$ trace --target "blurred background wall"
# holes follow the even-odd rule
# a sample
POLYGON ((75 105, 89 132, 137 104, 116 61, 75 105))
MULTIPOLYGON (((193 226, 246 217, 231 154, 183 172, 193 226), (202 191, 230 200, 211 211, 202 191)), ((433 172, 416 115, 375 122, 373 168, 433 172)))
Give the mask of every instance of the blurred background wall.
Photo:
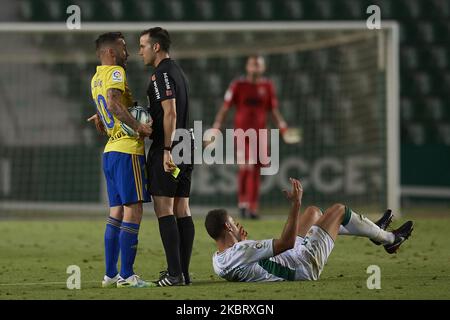
MULTIPOLYGON (((225 22, 248 21, 322 21, 337 20, 354 21, 367 19, 366 8, 373 3, 381 7, 381 19, 398 21, 400 25, 400 121, 399 126, 401 146, 400 171, 402 191, 402 204, 406 207, 423 203, 442 205, 448 208, 450 201, 450 73, 450 1, 442 0, 243 0, 216 1, 212 0, 101 0, 96 1, 78 0, 27 0, 9 1, 1 0, 0 22, 62 22, 68 17, 64 9, 71 4, 80 5, 82 12, 82 22, 148 22, 149 27, 154 25, 154 21, 174 22, 191 21, 225 22)), ((86 176, 100 176, 100 166, 91 166, 98 162, 99 152, 105 141, 83 122, 94 110, 88 89, 95 62, 80 59, 72 71, 50 60, 41 62, 49 72, 16 71, 8 70, 8 63, 1 63, 1 74, 27 78, 29 84, 22 92, 33 92, 33 101, 44 100, 47 105, 64 104, 66 108, 77 111, 55 113, 53 108, 51 130, 29 118, 24 120, 19 107, 31 102, 8 86, 11 82, 4 78, 0 81, 0 112, 2 120, 2 136, 0 140, 0 170, 3 178, 0 200, 18 200, 51 201, 57 195, 58 201, 97 202, 102 183, 86 183, 86 176), (8 179, 21 179, 21 189, 16 191, 8 179), (21 135, 29 129, 35 132, 31 137, 21 135), (71 96, 69 105, 58 96, 71 96), (87 88, 86 96, 79 96, 80 88, 87 88), (19 153, 14 151, 17 146, 26 147, 19 153)), ((233 78, 243 73, 244 57, 237 57, 218 62, 223 73, 218 77, 213 75, 208 77, 208 102, 192 96, 192 104, 203 107, 192 111, 193 116, 203 117, 211 123, 228 84, 233 78)), ((268 59, 268 75, 274 79, 278 89, 282 112, 294 108, 280 76, 283 66, 276 56, 268 59)), ((52 38, 44 36, 32 44, 17 43, 15 47, 0 49, 5 59, 25 51, 28 57, 39 56, 52 42, 52 38)), ((208 72, 209 65, 217 63, 212 59, 199 59, 184 65, 194 92, 204 79, 201 72, 208 72)), ((145 102, 143 91, 146 84, 137 78, 132 88, 139 100, 145 102)), ((53 44, 76 48, 78 44, 67 36, 63 43, 53 44)), ((137 61, 130 65, 130 74, 143 72, 137 61)), ((297 54, 298 68, 309 64, 312 58, 301 59, 297 54)), ((235 180, 229 175, 223 181, 223 190, 235 180)), ((233 203, 235 195, 228 194, 221 201, 233 203)), ((37 115, 51 111, 45 107, 35 111, 37 115)), ((334 56, 333 51, 324 55, 334 56)), ((283 65, 287 69, 293 65, 283 65)))

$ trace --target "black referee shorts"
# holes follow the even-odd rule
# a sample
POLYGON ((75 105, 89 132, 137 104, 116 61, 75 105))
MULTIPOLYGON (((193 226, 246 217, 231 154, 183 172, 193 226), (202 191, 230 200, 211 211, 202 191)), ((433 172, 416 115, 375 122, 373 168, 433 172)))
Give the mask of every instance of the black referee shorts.
POLYGON ((180 170, 180 172, 175 179, 170 172, 165 172, 163 165, 163 155, 164 153, 163 146, 153 147, 148 151, 147 160, 148 184, 148 190, 152 196, 177 197, 190 197, 191 179, 193 168, 193 161, 189 164, 179 164, 177 165, 180 170))

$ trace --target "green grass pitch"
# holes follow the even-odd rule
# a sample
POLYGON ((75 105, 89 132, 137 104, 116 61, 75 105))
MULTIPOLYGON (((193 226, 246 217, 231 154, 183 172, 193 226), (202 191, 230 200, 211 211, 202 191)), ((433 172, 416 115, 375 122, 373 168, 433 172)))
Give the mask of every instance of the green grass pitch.
MULTIPOLYGON (((196 220, 196 236, 191 266, 193 285, 185 287, 131 289, 99 288, 104 271, 103 252, 104 220, 88 220, 0 221, 0 299, 219 299, 421 299, 450 299, 450 257, 449 244, 450 218, 417 219, 413 234, 396 255, 388 255, 383 249, 372 244, 369 240, 355 237, 340 237, 319 281, 313 282, 251 283, 227 283, 214 275, 211 262, 214 245, 204 230, 202 217, 196 220), (81 269, 81 290, 70 290, 66 288, 67 275, 66 270, 69 265, 78 265, 81 269), (369 276, 366 272, 368 265, 378 265, 381 269, 381 290, 368 290, 366 284, 369 276)), ((141 229, 139 247, 134 270, 145 279, 154 280, 166 265, 156 219, 144 219, 141 229)), ((272 238, 279 235, 284 222, 281 218, 261 221, 251 221, 244 223, 252 239, 272 238)), ((398 226, 401 221, 394 221, 393 225, 398 226)))

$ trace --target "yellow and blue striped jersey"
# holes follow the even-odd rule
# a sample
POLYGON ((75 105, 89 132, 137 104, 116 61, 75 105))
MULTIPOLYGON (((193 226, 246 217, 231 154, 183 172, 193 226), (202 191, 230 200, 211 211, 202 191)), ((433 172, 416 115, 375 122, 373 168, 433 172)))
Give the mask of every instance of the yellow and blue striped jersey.
POLYGON ((105 147, 104 152, 116 151, 129 154, 144 155, 144 142, 138 138, 129 136, 122 131, 121 127, 121 121, 115 117, 112 113, 108 111, 107 104, 107 93, 108 89, 118 89, 122 91, 122 104, 127 108, 131 107, 133 103, 132 96, 127 83, 125 71, 122 66, 112 65, 97 66, 96 72, 91 81, 91 86, 92 96, 95 102, 98 112, 107 132, 109 139, 105 147))

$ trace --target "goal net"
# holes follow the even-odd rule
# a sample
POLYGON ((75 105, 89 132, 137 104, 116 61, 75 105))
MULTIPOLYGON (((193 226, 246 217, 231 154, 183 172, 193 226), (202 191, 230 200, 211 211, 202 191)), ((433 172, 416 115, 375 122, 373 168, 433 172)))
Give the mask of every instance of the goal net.
MULTIPOLYGON (((288 177, 300 177, 304 186, 304 205, 314 204, 323 207, 335 202, 343 202, 352 207, 378 212, 387 207, 398 209, 398 95, 397 30, 395 24, 384 23, 382 30, 368 30, 364 23, 331 23, 267 23, 263 24, 241 23, 162 23, 170 32, 173 45, 171 53, 185 71, 190 84, 190 121, 202 121, 203 130, 210 128, 230 81, 244 74, 246 57, 250 54, 259 53, 265 57, 267 66, 266 76, 274 82, 281 112, 290 126, 302 129, 302 143, 294 145, 279 144, 279 173, 262 177, 260 205, 262 211, 275 211, 287 204, 280 189, 289 188, 288 177)), ((127 76, 134 98, 142 105, 147 105, 146 88, 151 69, 145 67, 137 53, 140 32, 150 26, 146 24, 82 24, 82 30, 67 30, 64 25, 35 24, 31 25, 1 25, 0 80, 0 210, 104 210, 107 200, 101 165, 101 154, 106 138, 98 135, 86 119, 95 112, 90 91, 90 80, 98 63, 93 42, 101 32, 121 31, 125 34, 130 55, 127 67, 127 76)), ((237 202, 237 165, 211 165, 201 164, 194 168, 191 202, 193 206, 235 207, 237 202)), ((233 115, 229 115, 225 127, 233 128, 233 115)))

